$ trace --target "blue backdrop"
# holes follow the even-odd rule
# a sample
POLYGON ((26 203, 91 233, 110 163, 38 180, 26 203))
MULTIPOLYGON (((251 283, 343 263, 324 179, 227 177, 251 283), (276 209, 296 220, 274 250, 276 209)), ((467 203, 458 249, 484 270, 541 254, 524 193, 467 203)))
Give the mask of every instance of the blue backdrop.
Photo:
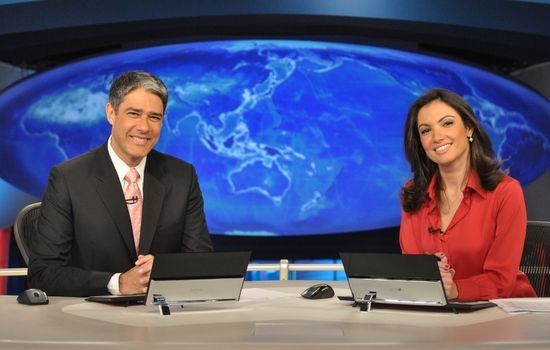
MULTIPOLYGON (((382 48, 340 43, 280 40, 240 40, 191 43, 147 48, 91 58, 35 75, 0 94, 0 177, 10 185, 36 197, 41 197, 52 165, 84 152, 104 142, 111 131, 103 113, 109 86, 115 75, 131 69, 147 70, 159 76, 170 88, 170 100, 158 149, 191 162, 196 166, 205 200, 207 218, 211 232, 235 235, 302 235, 368 230, 398 225, 400 216, 398 195, 400 186, 411 176, 403 153, 402 132, 406 113, 411 101, 432 87, 444 87, 456 91, 470 103, 488 131, 501 158, 506 159, 512 175, 526 185, 549 170, 550 102, 527 88, 503 77, 463 64, 434 57, 382 48)), ((13 199, 0 193, 0 206, 8 205, 13 199)))

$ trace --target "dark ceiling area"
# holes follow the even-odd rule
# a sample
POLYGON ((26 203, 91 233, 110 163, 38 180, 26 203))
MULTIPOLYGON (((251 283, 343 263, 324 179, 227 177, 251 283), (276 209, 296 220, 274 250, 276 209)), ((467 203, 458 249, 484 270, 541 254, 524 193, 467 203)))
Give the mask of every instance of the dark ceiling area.
POLYGON ((191 41, 248 38, 260 39, 277 38, 328 40, 369 44, 430 54, 467 62, 504 74, 550 60, 550 5, 504 0, 469 1, 409 0, 363 1, 346 0, 336 1, 313 0, 293 1, 218 1, 214 0, 192 1, 159 1, 162 7, 151 1, 135 2, 120 0, 115 2, 101 1, 49 1, 45 0, 0 6, 0 61, 23 68, 39 71, 89 56, 148 46, 191 41))

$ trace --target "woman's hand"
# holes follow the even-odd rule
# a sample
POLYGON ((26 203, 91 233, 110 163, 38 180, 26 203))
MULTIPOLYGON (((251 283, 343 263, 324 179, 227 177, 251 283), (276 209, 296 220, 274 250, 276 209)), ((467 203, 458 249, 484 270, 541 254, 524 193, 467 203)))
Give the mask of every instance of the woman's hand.
POLYGON ((439 258, 438 264, 443 283, 447 297, 447 299, 456 299, 458 296, 458 290, 455 282, 454 281, 455 270, 449 265, 446 255, 442 252, 438 252, 433 254, 439 258))

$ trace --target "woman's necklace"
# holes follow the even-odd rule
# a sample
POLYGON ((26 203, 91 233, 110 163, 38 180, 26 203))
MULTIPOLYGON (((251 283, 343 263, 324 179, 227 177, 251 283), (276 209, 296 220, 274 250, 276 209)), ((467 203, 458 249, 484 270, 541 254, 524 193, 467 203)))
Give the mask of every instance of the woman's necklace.
POLYGON ((459 189, 453 197, 449 196, 447 192, 447 188, 440 189, 440 195, 441 201, 440 206, 440 210, 443 215, 447 215, 451 214, 452 215, 459 205, 464 196, 463 191, 466 186, 467 181, 469 176, 469 171, 466 171, 460 185, 459 189))
POLYGON ((443 214, 448 214, 454 211, 458 206, 463 198, 463 193, 464 192, 460 191, 452 198, 447 194, 446 190, 442 190, 443 198, 442 204, 440 209, 443 214))

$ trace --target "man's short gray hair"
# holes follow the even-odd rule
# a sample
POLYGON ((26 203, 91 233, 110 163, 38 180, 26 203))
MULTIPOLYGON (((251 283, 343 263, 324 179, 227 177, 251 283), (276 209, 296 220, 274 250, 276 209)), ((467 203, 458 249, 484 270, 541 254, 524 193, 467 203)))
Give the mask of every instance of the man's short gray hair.
POLYGON ((118 76, 113 82, 109 91, 109 102, 117 112, 118 108, 127 94, 136 89, 141 88, 150 93, 154 94, 160 98, 163 104, 163 113, 165 112, 168 100, 168 90, 165 84, 157 77, 145 71, 128 71, 118 76))

